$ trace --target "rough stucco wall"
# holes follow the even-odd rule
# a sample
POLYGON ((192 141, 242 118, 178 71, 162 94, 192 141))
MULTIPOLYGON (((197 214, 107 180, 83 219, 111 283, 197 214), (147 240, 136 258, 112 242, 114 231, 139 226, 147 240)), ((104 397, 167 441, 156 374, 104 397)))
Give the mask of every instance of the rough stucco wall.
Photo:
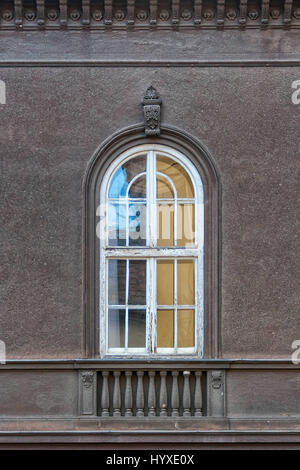
POLYGON ((0 412, 1 418, 8 416, 13 417, 23 416, 26 417, 35 417, 44 416, 51 417, 56 416, 67 417, 76 416, 78 409, 78 405, 76 393, 77 387, 77 376, 76 372, 68 371, 27 371, 1 371, 0 391, 1 395, 0 412))
POLYGON ((2 250, 0 299, 1 339, 5 341, 9 357, 77 357, 81 355, 82 327, 82 234, 83 178, 89 159, 102 141, 121 128, 142 121, 140 100, 150 82, 156 86, 163 98, 163 122, 184 129, 199 139, 209 149, 221 176, 223 192, 222 271, 222 344, 224 357, 289 357, 292 341, 300 336, 300 322, 296 306, 296 203, 297 199, 296 164, 299 148, 297 138, 299 123, 299 108, 291 103, 291 82, 300 78, 298 68, 250 67, 169 68, 163 67, 50 68, 2 68, 0 77, 7 84, 7 104, 1 107, 0 135, 1 139, 1 232, 2 250))
POLYGON ((300 382, 300 375, 298 371, 282 371, 284 370, 268 371, 263 370, 261 371, 231 371, 227 373, 226 386, 226 390, 227 404, 226 402, 227 416, 230 418, 240 418, 246 415, 249 418, 275 417, 282 418, 294 417, 299 416, 300 410, 299 400, 295 391, 299 390, 300 382))

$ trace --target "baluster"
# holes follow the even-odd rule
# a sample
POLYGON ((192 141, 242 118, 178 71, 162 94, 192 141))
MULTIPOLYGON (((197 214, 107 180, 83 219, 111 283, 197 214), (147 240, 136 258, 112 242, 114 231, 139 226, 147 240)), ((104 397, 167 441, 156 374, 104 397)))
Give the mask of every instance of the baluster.
POLYGON ((173 376, 172 385, 171 405, 172 412, 172 416, 179 416, 179 398, 178 379, 178 371, 172 371, 172 378, 173 376))
POLYGON ((195 374, 195 396, 194 400, 195 410, 195 416, 202 416, 202 391, 201 382, 202 372, 198 371, 196 371, 195 374))
POLYGON ((37 24, 41 26, 44 25, 45 21, 45 1, 43 0, 37 0, 36 4, 37 6, 37 24))
POLYGON ((125 390, 125 416, 130 417, 128 416, 132 416, 132 386, 131 382, 132 372, 130 371, 126 371, 125 374, 126 379, 125 390))
POLYGON ((112 0, 104 0, 104 21, 105 25, 112 25, 112 0))
POLYGON ((149 371, 148 373, 149 377, 149 381, 148 400, 148 406, 149 410, 148 412, 148 416, 156 416, 156 402, 155 383, 155 371, 149 371))
POLYGON ((261 11, 261 21, 262 25, 267 25, 269 22, 269 1, 271 0, 262 0, 261 11))
POLYGON ((62 26, 66 26, 67 24, 67 0, 59 0, 60 18, 60 23, 62 26))
POLYGON ((244 25, 246 24, 247 14, 247 1, 249 0, 240 0, 240 12, 239 23, 240 25, 244 25))
POLYGON ((103 370, 102 375, 103 380, 102 385, 101 403, 102 415, 104 417, 108 417, 109 415, 109 395, 108 382, 108 378, 109 372, 108 371, 104 371, 103 370))
POLYGON ((184 379, 183 392, 183 416, 190 416, 191 414, 190 409, 191 405, 190 392, 190 382, 189 380, 190 376, 190 372, 188 371, 184 371, 183 374, 184 379))
POLYGON ((137 370, 137 376, 138 380, 137 385, 137 392, 136 399, 137 413, 136 415, 140 417, 143 416, 144 416, 144 396, 143 379, 144 371, 139 370, 138 372, 137 370))
POLYGON ((121 401, 120 382, 120 372, 118 371, 114 371, 113 376, 114 374, 114 383, 113 402, 113 416, 121 416, 121 401))
POLYGON ((127 0, 127 24, 129 25, 133 25, 135 21, 135 0, 127 0))
POLYGON ((159 402, 160 410, 160 416, 167 416, 167 395, 166 378, 167 372, 165 371, 160 371, 160 375, 161 379, 160 388, 159 402))
POLYGON ((15 21, 16 26, 17 25, 21 25, 23 20, 22 4, 22 0, 14 0, 15 21))
POLYGON ((179 12, 180 0, 172 0, 172 24, 178 24, 179 22, 179 12))
POLYGON ((90 23, 90 0, 82 0, 82 24, 85 25, 89 25, 90 23))
POLYGON ((225 6, 225 0, 217 0, 217 25, 219 26, 223 26, 224 24, 225 6))
POLYGON ((291 19, 292 7, 293 0, 285 0, 284 7, 284 19, 283 21, 286 26, 287 26, 291 23, 291 19))
POLYGON ((156 25, 157 21, 157 0, 150 0, 150 25, 156 25))
POLYGON ((201 24, 202 18, 201 20, 202 10, 202 0, 195 0, 194 5, 194 23, 197 24, 201 24))

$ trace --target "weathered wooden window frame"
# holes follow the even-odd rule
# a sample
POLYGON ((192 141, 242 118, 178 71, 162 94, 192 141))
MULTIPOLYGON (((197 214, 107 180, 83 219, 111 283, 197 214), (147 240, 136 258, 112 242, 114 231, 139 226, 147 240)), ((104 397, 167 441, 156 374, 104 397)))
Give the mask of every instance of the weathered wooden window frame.
MULTIPOLYGON (((197 140, 185 132, 169 126, 161 126, 161 136, 146 137, 144 130, 144 126, 139 124, 120 131, 115 135, 106 140, 95 152, 88 166, 83 183, 85 196, 83 234, 84 287, 83 292, 83 349, 85 357, 97 360, 128 361, 129 357, 124 355, 100 358, 100 340, 99 295, 100 281, 99 277, 100 259, 100 253, 99 240, 96 234, 97 225, 99 221, 97 214, 97 208, 99 204, 100 190, 105 173, 116 158, 136 146, 148 144, 155 144, 164 145, 180 152, 188 158, 199 173, 203 184, 204 196, 204 288, 203 359, 218 358, 221 354, 220 329, 221 329, 220 316, 221 301, 220 290, 221 256, 221 185, 215 165, 206 148, 197 140)), ((165 360, 160 354, 150 359, 154 361, 165 360)), ((186 360, 202 360, 198 357, 189 356, 186 360)), ((178 360, 178 356, 173 356, 174 360, 178 360)), ((131 359, 140 360, 136 356, 131 359)))
MULTIPOLYGON (((100 270, 99 274, 100 284, 99 312, 100 318, 100 357, 113 356, 120 354, 138 356, 139 358, 157 356, 161 358, 165 356, 194 356, 199 358, 203 356, 203 241, 204 226, 203 207, 203 187, 200 175, 194 166, 185 155, 175 149, 159 144, 144 144, 133 148, 118 156, 108 169, 103 178, 101 185, 99 202, 101 207, 106 207, 106 216, 102 219, 104 233, 100 243, 100 270), (145 348, 128 348, 126 340, 128 333, 126 326, 128 322, 128 306, 126 297, 125 316, 125 348, 108 349, 108 274, 107 259, 141 259, 146 260, 147 283, 146 328, 146 341, 145 348), (146 247, 109 247, 107 225, 108 202, 114 201, 115 198, 109 198, 108 193, 112 177, 121 164, 139 155, 146 155, 147 166, 146 170, 147 188, 146 247), (189 175, 194 189, 194 199, 181 199, 186 203, 190 202, 194 204, 195 243, 193 247, 171 248, 157 246, 157 224, 156 203, 160 201, 156 197, 156 176, 157 172, 155 167, 156 155, 163 155, 178 163, 189 175), (193 259, 195 264, 195 304, 191 306, 177 307, 176 289, 177 285, 177 259, 193 259), (165 258, 174 260, 174 275, 175 305, 166 307, 157 305, 156 298, 156 261, 165 258), (156 348, 156 313, 160 309, 174 309, 175 348, 156 348), (177 310, 190 308, 194 311, 194 338, 195 346, 191 348, 177 348, 177 310)), ((174 205, 174 245, 177 245, 177 201, 181 202, 176 193, 175 186, 172 201, 174 205)), ((146 172, 134 176, 127 189, 126 197, 121 199, 126 205, 126 214, 128 205, 128 190, 133 181, 146 172)), ((128 241, 128 219, 126 215, 126 246, 128 241)), ((126 291, 128 287, 128 260, 126 266, 126 291)), ((109 308, 124 309, 124 305, 114 305, 109 308)), ((138 309, 143 306, 133 306, 138 309)))

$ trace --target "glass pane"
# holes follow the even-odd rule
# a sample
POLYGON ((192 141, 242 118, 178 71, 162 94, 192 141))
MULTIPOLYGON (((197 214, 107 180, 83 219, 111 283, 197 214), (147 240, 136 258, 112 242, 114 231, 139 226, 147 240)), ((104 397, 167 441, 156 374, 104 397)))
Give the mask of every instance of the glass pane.
POLYGON ((178 204, 177 223, 177 246, 190 246, 195 244, 195 221, 194 204, 178 204))
POLYGON ((147 219, 146 204, 140 203, 135 203, 133 204, 129 204, 129 246, 146 246, 146 223, 147 219))
POLYGON ((108 309, 108 344, 109 348, 125 348, 125 309, 108 309))
POLYGON ((146 305, 146 260, 130 260, 129 263, 129 302, 128 300, 129 305, 146 305))
POLYGON ((128 348, 145 348, 146 336, 146 310, 129 310, 128 315, 128 348))
POLYGON ((146 198, 146 178, 145 176, 141 176, 134 181, 130 187, 128 194, 128 197, 133 198, 146 198))
POLYGON ((172 186, 168 180, 160 175, 157 175, 157 181, 156 179, 157 187, 157 198, 174 198, 174 192, 172 188, 172 186))
POLYGON ((124 246, 126 243, 126 204, 109 204, 108 213, 108 244, 111 246, 124 246))
POLYGON ((177 289, 178 305, 194 305, 194 260, 177 260, 177 282, 178 286, 177 289))
POLYGON ((158 156, 156 164, 156 171, 160 172, 165 174, 171 178, 176 188, 177 192, 177 197, 182 198, 194 198, 194 193, 192 181, 187 173, 180 164, 171 159, 167 157, 162 156, 158 156))
POLYGON ((133 178, 140 173, 146 171, 146 156, 145 155, 141 156, 135 157, 126 162, 120 167, 116 170, 111 181, 109 191, 109 197, 125 197, 128 185, 133 178))
POLYGON ((126 274, 126 260, 108 260, 108 301, 110 305, 123 305, 126 303, 125 296, 126 274))
POLYGON ((194 333, 195 329, 194 324, 194 310, 177 310, 178 328, 178 347, 181 348, 190 347, 194 347, 194 333))
POLYGON ((174 310, 157 310, 157 348, 174 348, 174 310))
POLYGON ((157 246, 174 246, 174 204, 157 204, 157 228, 158 232, 157 239, 157 246))
POLYGON ((158 260, 157 263, 157 305, 174 305, 174 260, 158 260))

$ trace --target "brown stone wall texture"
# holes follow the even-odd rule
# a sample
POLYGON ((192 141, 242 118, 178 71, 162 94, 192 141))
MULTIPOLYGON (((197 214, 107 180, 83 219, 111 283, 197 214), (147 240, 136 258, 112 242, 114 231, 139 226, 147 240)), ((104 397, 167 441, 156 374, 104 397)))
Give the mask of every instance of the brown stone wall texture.
MULTIPOLYGON (((292 340, 300 339, 300 320, 297 308, 297 221, 299 146, 299 107, 291 102, 292 82, 300 79, 299 67, 234 66, 189 66, 145 65, 117 66, 107 64, 99 67, 11 66, 4 64, 0 71, 0 79, 6 82, 8 104, 1 106, 0 133, 1 242, 0 287, 0 339, 6 341, 8 358, 57 358, 82 356, 83 316, 82 288, 83 284, 82 238, 83 224, 83 189, 84 175, 92 155, 100 144, 119 129, 142 122, 141 101, 144 92, 151 83, 158 89, 163 100, 162 122, 188 132, 204 144, 211 154, 219 173, 222 185, 222 273, 221 340, 223 357, 263 358, 290 357, 292 340)), ((177 48, 179 58, 185 55, 182 48, 186 47, 188 58, 196 54, 195 42, 188 48, 187 36, 183 35, 181 45, 179 36, 174 36, 173 47, 177 48)), ((145 39, 167 60, 167 55, 161 53, 160 37, 156 40, 145 39)), ((285 48, 286 52, 295 53, 291 36, 285 36, 285 48)), ((276 46, 275 56, 280 49, 272 31, 265 42, 276 46)), ((148 58, 140 52, 144 47, 139 36, 140 45, 135 57, 148 58)), ((255 57, 255 49, 249 44, 249 57, 255 57)), ((33 33, 23 33, 29 45, 33 33)), ((55 56, 42 50, 39 57, 55 56)), ((12 47, 10 51, 14 61, 18 55, 12 47)), ((112 51, 117 49, 111 35, 112 51)), ((7 50, 3 59, 8 60, 10 56, 7 50)), ((153 60, 153 50, 149 48, 149 55, 153 60)), ((91 57, 96 52, 91 45, 91 57)), ((270 44, 269 53, 275 53, 270 44)), ((76 50, 70 48, 70 57, 76 50)))

